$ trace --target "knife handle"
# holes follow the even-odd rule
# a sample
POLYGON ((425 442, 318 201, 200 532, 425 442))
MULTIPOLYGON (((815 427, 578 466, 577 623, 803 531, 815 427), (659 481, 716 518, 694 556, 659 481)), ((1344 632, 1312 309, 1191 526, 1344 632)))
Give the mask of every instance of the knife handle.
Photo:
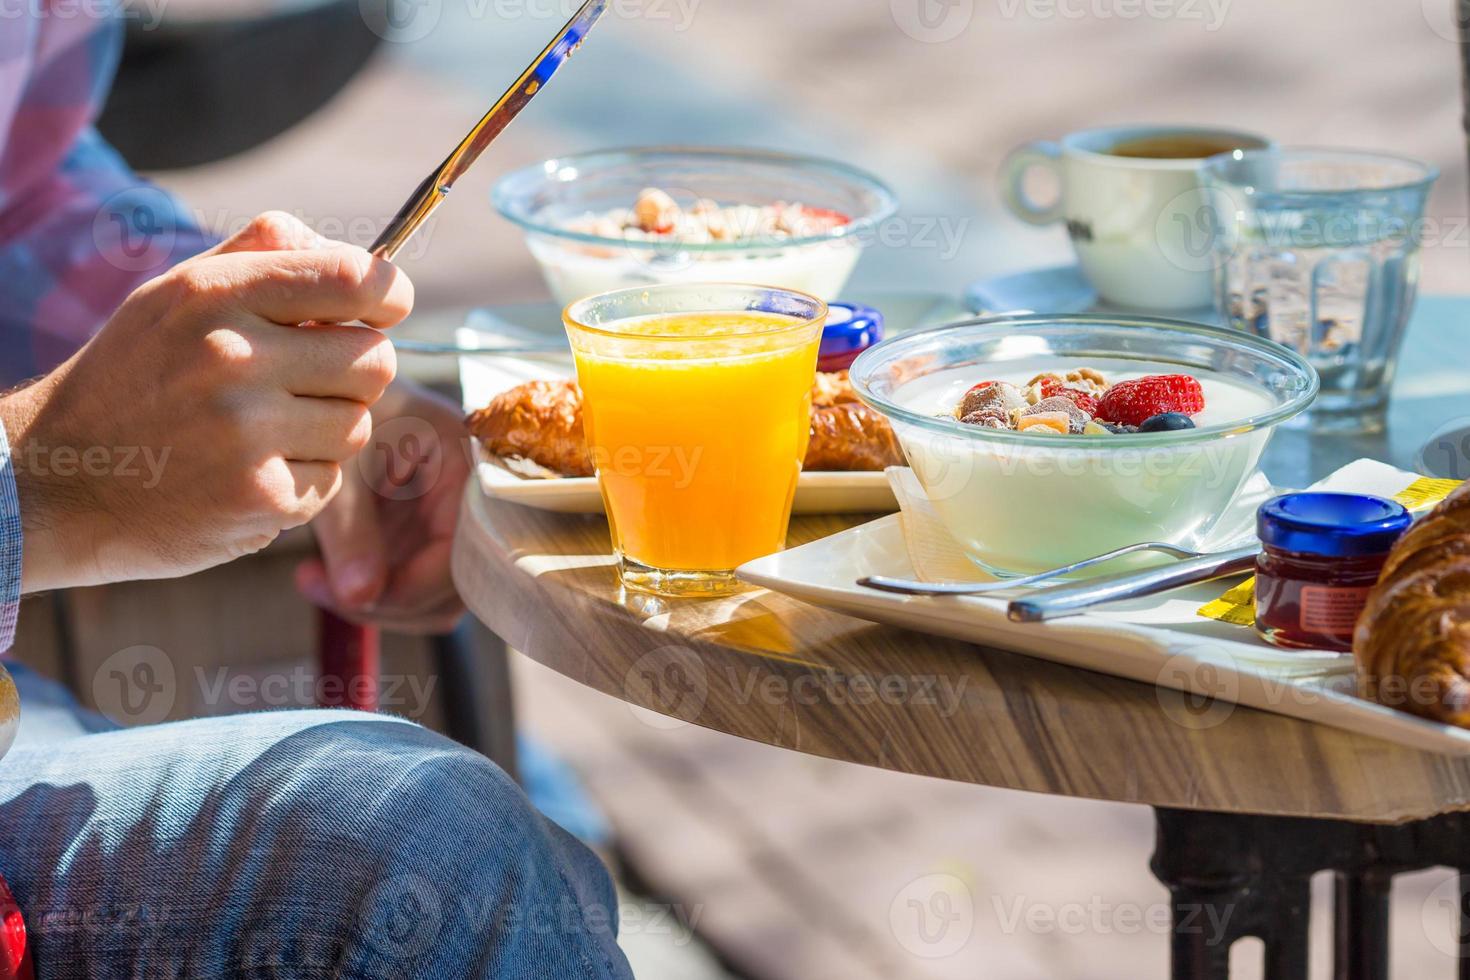
POLYGON ((1012 622, 1039 622, 1079 613, 1098 605, 1153 595, 1179 587, 1252 570, 1258 554, 1258 547, 1253 546, 1233 551, 1184 560, 1159 567, 1066 586, 1055 587, 1009 602, 1008 617, 1012 622))

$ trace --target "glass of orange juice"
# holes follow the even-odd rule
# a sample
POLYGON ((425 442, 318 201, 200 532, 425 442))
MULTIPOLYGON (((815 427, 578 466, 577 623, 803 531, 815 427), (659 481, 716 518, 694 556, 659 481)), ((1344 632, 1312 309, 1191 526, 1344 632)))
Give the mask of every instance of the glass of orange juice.
POLYGON ((623 581, 631 589, 675 596, 717 596, 740 590, 734 571, 740 564, 783 548, 794 492, 809 438, 812 382, 827 306, 812 296, 778 288, 720 283, 629 288, 588 298, 567 307, 564 317, 583 393, 585 430, 604 500, 623 581))

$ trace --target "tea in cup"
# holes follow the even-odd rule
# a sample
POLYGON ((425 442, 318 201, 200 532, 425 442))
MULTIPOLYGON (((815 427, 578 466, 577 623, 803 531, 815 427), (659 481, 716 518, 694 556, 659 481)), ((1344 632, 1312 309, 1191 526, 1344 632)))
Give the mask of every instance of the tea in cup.
POLYGON ((1209 237, 1200 179, 1203 164, 1208 158, 1238 150, 1271 147, 1267 138, 1234 130, 1181 126, 1120 126, 1079 131, 1057 142, 1035 141, 1016 149, 1002 166, 1000 191, 1009 209, 1023 221, 1040 226, 1064 220, 1084 274, 1105 301, 1120 308, 1152 311, 1181 311, 1210 307, 1214 292, 1209 237), (1053 172, 1059 191, 1055 201, 1044 204, 1033 201, 1024 188, 1025 177, 1035 167, 1053 172))

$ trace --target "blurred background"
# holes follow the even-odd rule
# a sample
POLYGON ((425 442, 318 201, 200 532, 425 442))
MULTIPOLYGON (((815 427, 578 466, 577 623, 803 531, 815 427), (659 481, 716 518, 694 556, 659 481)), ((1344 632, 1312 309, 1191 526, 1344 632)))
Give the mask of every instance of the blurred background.
MULTIPOLYGON (((620 0, 569 69, 483 158, 400 261, 416 282, 420 317, 548 297, 518 231, 493 214, 488 191, 500 174, 546 157, 585 150, 662 143, 727 144, 836 156, 884 177, 898 192, 913 240, 868 251, 853 283, 864 293, 896 290, 957 295, 976 278, 1067 261, 1064 231, 1029 228, 1002 212, 994 186, 999 161, 1019 142, 1124 121, 1217 124, 1261 132, 1287 144, 1376 148, 1427 159, 1444 170, 1428 210, 1439 231, 1426 246, 1423 285, 1429 293, 1470 291, 1465 148, 1452 0, 702 0, 620 0)), ((641 977, 878 980, 882 978, 1138 978, 1167 976, 1167 895, 1147 872, 1153 825, 1148 810, 961 786, 818 760, 648 718, 515 656, 510 662, 518 722, 577 769, 612 821, 619 853, 648 913, 625 916, 624 932, 641 977), (914 884, 936 873, 958 876, 973 897, 961 942, 920 947, 894 933, 889 917, 914 884)), ((125 79, 104 126, 131 159, 188 202, 205 228, 224 236, 265 208, 291 211, 327 235, 365 244, 576 6, 568 0, 403 0, 386 19, 369 0, 142 0, 127 10, 133 28, 125 79), (181 38, 193 42, 188 90, 159 88, 179 66, 160 55, 181 38), (303 121, 243 151, 299 114, 303 121)), ((1451 975, 1431 893, 1448 875, 1431 871, 1396 883, 1395 976, 1451 975)), ((1325 977, 1326 905, 1312 939, 1325 977)))

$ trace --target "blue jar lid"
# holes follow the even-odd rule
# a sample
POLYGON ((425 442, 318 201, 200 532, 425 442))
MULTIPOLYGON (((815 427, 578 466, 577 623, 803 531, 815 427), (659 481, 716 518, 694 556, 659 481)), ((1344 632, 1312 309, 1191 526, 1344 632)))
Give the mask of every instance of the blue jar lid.
POLYGON ((879 311, 866 305, 842 303, 830 303, 829 316, 824 329, 818 357, 826 358, 859 353, 881 341, 884 334, 884 317, 879 311))
POLYGON ((1304 492, 1284 495, 1267 502, 1258 511, 1258 534, 1264 545, 1289 552, 1334 557, 1348 557, 1386 554, 1414 521, 1407 509, 1395 501, 1368 495, 1316 492, 1304 492))

